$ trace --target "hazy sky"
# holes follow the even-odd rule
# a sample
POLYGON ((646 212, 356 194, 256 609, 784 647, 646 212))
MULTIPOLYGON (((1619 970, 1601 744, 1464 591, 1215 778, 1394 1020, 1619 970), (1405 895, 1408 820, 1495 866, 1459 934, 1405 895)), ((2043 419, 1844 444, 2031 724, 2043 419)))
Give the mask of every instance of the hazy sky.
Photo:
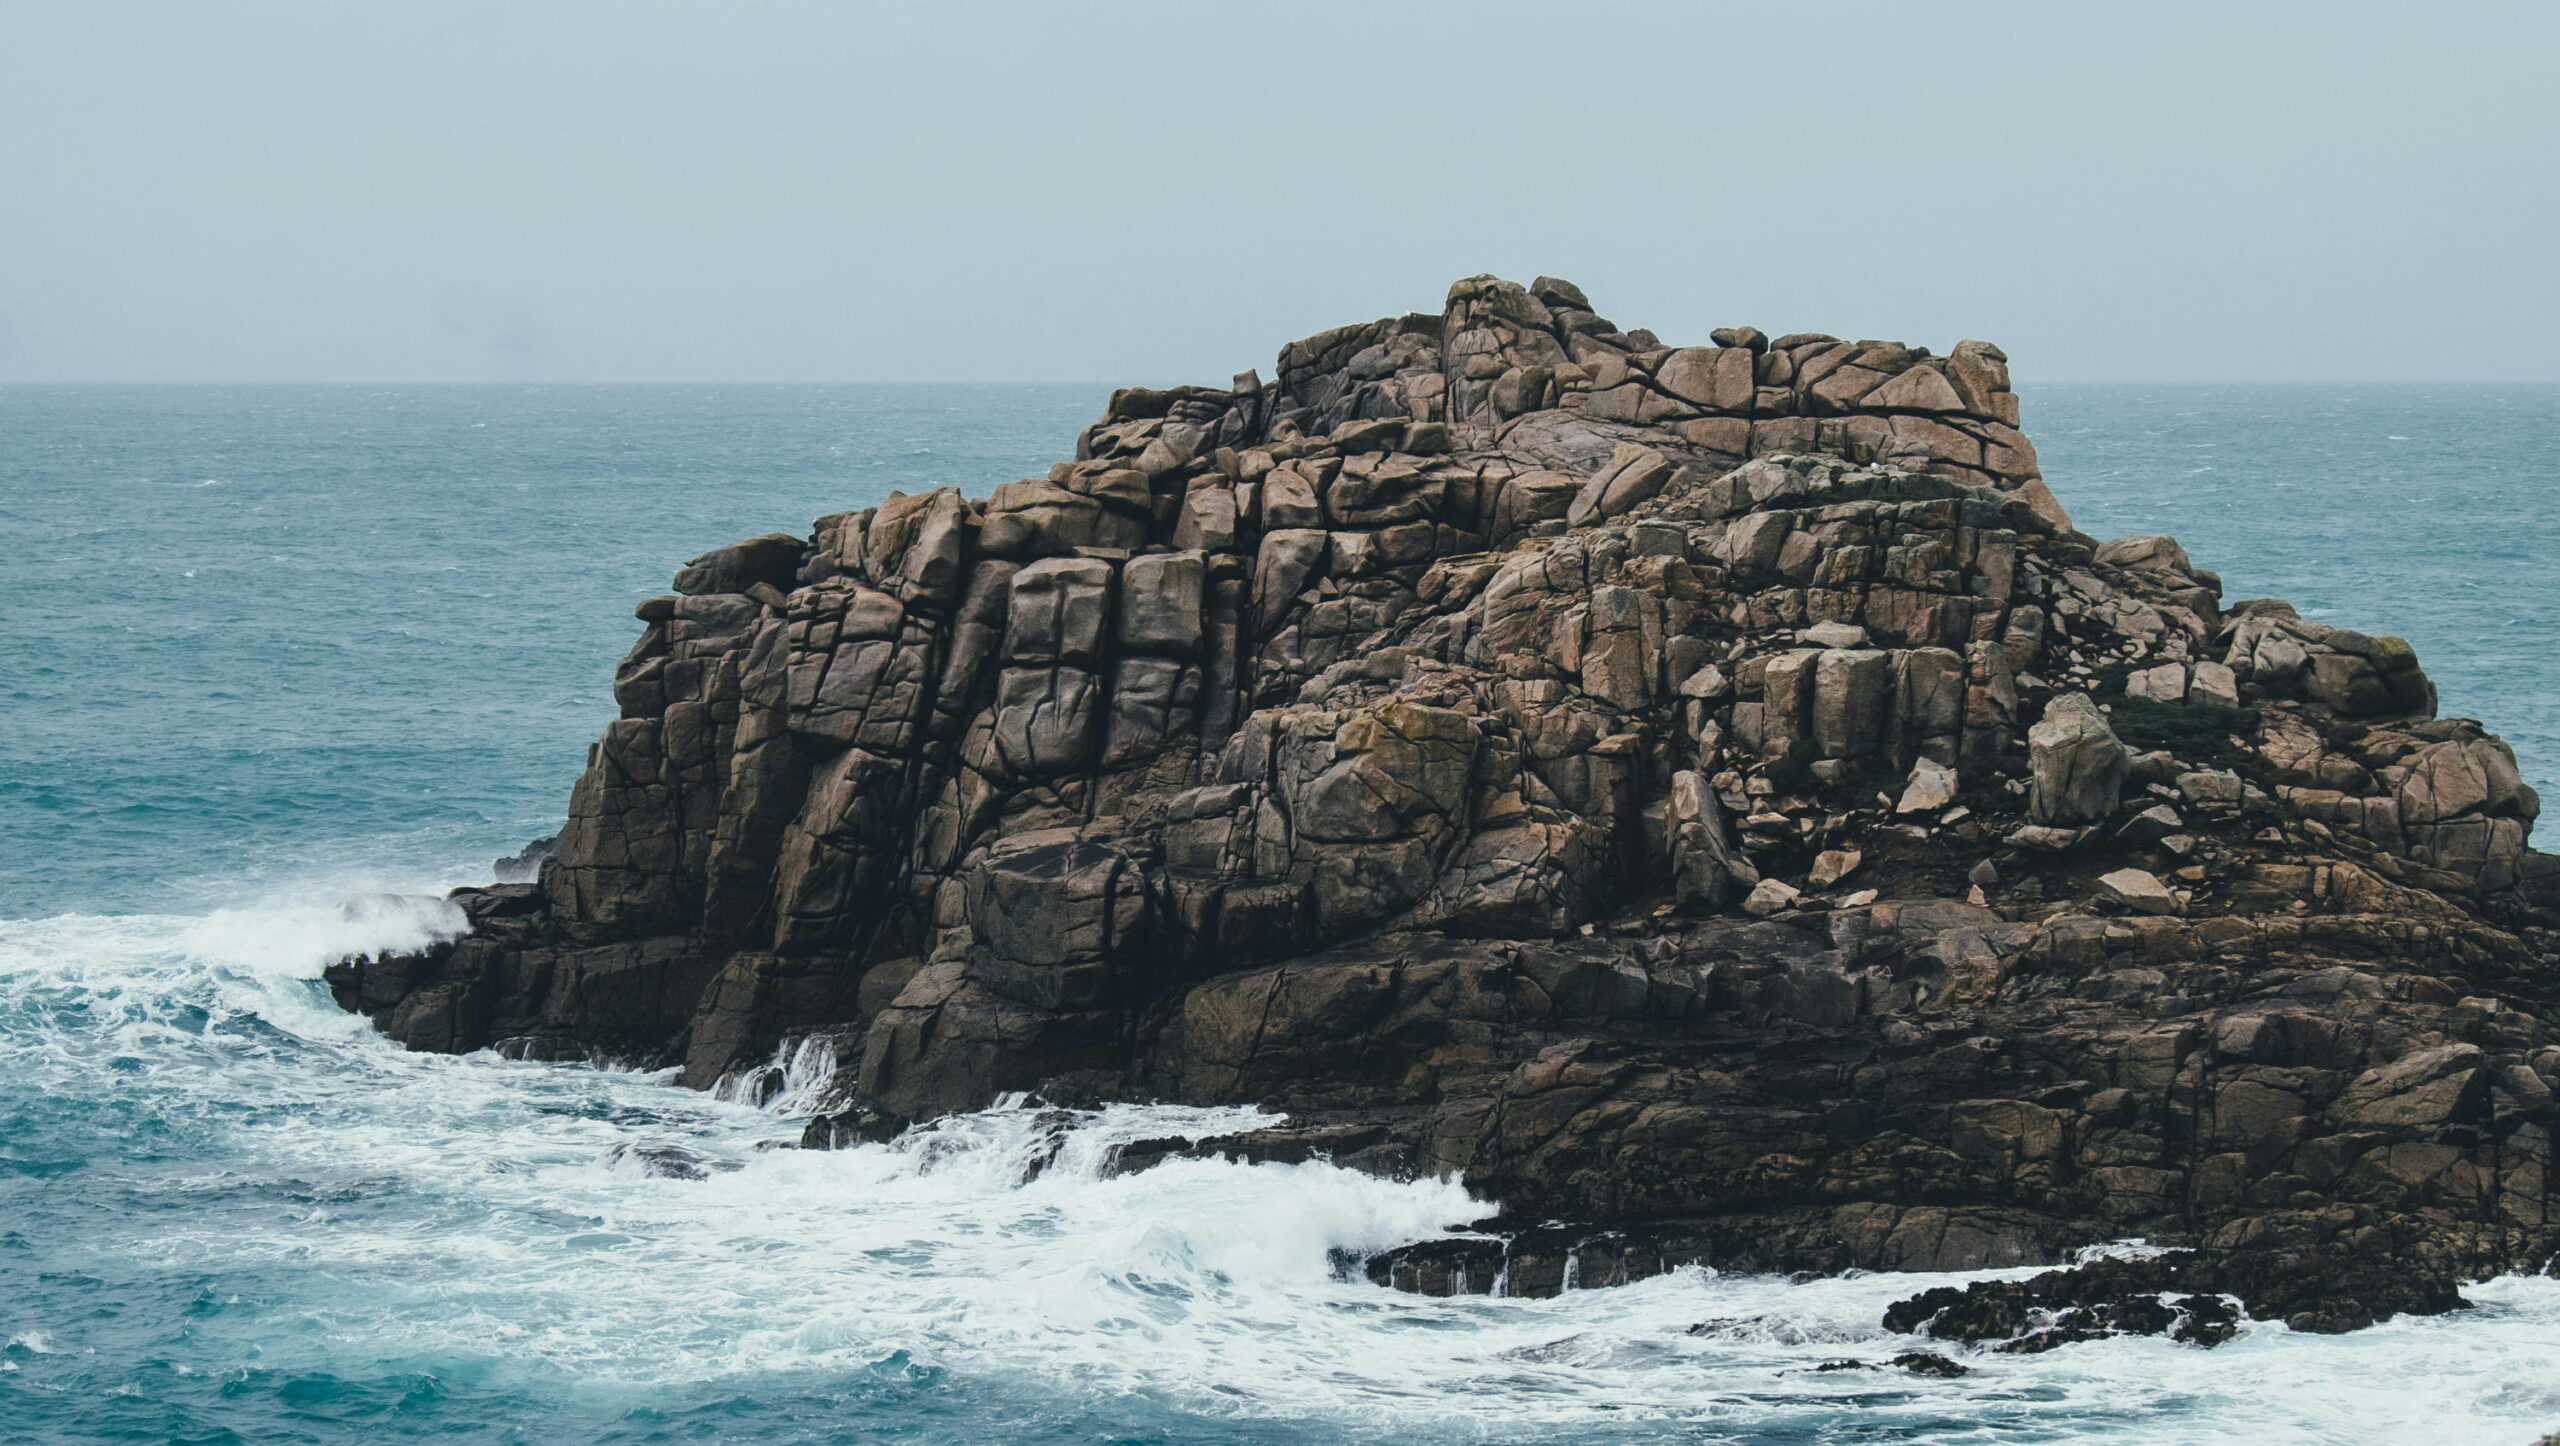
POLYGON ((1573 278, 1613 320, 1686 342, 1733 322, 1948 346, 1967 335, 2001 341, 2024 380, 2560 380, 2560 4, 2082 5, 1324 4, 378 3, 0 3, 0 380, 1027 380, 1215 382, 1323 326, 1438 305, 1450 280, 1477 271, 1573 278))

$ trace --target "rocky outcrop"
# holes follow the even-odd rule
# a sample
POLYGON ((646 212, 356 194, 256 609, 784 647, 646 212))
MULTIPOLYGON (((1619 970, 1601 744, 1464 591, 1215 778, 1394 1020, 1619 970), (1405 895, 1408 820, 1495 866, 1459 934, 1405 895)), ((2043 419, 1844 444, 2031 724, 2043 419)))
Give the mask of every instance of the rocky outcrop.
MULTIPOLYGON (((1561 1289, 1699 1260, 1789 1268, 1957 1268, 2030 1263, 2128 1234, 2204 1247, 2216 1261, 2315 1261, 2367 1249, 2444 1277, 2549 1258, 2556 866, 2526 843, 2539 803, 2501 742, 2447 719, 2405 642, 2312 624, 2277 602, 2231 604, 2171 539, 2082 537, 2043 484, 1997 347, 1919 348, 1732 328, 1693 348, 1614 328, 1569 284, 1471 278, 1440 311, 1343 328, 1284 348, 1273 381, 1120 393, 1046 477, 889 500, 696 558, 652 601, 556 846, 533 881, 460 892, 471 934, 424 954, 349 961, 329 973, 339 998, 415 1048, 670 1061, 698 1088, 815 1046, 836 1052, 846 1112, 812 1126, 813 1144, 853 1140, 1013 1092, 1269 1104, 1291 1118, 1251 1137, 1131 1152, 1128 1169, 1181 1148, 1459 1174, 1521 1221, 1571 1222, 1381 1256, 1372 1273, 1410 1289, 1561 1289)), ((2301 1316, 2347 1324, 2442 1296, 2406 1291, 2301 1316)))

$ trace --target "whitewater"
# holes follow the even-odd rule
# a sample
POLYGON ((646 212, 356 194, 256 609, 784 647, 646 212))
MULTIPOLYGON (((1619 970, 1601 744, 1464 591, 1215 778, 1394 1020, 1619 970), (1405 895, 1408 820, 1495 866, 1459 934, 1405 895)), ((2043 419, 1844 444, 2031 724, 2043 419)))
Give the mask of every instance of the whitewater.
MULTIPOLYGON (((1735 1277, 1698 1269, 1546 1300, 1409 1297, 1367 1283, 1360 1255, 1483 1220, 1496 1208, 1447 1180, 1383 1181, 1332 1167, 1178 1160, 1122 1177, 1109 1164, 1126 1141, 1235 1130, 1256 1112, 1125 1105, 1076 1113, 1017 1103, 837 1153, 791 1149, 825 1085, 817 1052, 784 1048, 766 1078, 699 1095, 654 1072, 406 1054, 330 1003, 319 971, 342 954, 421 944, 459 926, 440 894, 555 824, 643 597, 694 551, 906 489, 1034 474, 1099 404, 1090 388, 626 390, 415 391, 0 390, 0 1093, 0 1439, 38 1441, 1624 1441, 2528 1441, 2560 1424, 2560 1280, 2507 1278, 2470 1287, 2471 1310, 2327 1338, 2256 1323, 2219 1351, 2124 1337, 2027 1357, 1942 1348, 1972 1369, 1954 1380, 1873 1368, 1922 1343, 1880 1330, 1887 1303, 1953 1276, 1735 1277)), ((2452 711, 2480 715, 2514 740, 2536 785, 2554 784, 2547 558, 2560 553, 2536 446, 2560 399, 2543 391, 2200 394, 2087 389, 2028 398, 2050 475, 2092 532, 2174 530, 2242 596, 2271 593, 2416 640, 2452 711)))

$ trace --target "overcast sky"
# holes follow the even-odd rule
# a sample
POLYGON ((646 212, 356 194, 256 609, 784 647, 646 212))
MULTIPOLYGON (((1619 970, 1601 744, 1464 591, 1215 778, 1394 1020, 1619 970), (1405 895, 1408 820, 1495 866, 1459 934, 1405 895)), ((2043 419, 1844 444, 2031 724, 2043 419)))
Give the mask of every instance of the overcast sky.
POLYGON ((2560 4, 2087 5, 1319 4, 381 3, 0 3, 0 380, 1006 380, 1217 382, 1323 326, 1438 305, 1451 279, 1479 271, 1577 280, 1606 316, 1683 342, 1734 322, 1946 346, 1971 335, 2002 342, 2023 380, 2560 380, 2560 4))

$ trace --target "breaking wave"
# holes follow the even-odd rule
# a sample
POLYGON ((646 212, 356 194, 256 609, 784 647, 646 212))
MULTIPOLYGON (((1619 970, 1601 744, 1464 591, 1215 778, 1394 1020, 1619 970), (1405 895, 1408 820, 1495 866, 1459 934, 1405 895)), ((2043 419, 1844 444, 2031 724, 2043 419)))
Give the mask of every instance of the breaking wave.
POLYGON ((1799 1282, 1697 1270, 1549 1300, 1414 1297, 1378 1289, 1343 1260, 1482 1221, 1495 1208, 1451 1181, 1386 1181, 1334 1167, 1178 1159, 1123 1177, 1109 1163, 1132 1140, 1223 1133, 1269 1119, 1253 1110, 1124 1105, 1071 1113, 1013 1101, 884 1143, 829 1153, 785 1148, 831 1086, 837 1041, 798 1039, 709 1095, 676 1089, 665 1074, 404 1053, 331 1005, 317 974, 335 956, 425 943, 460 926, 441 899, 371 895, 183 916, 70 916, 0 923, 0 1235, 0 1411, 37 1436, 382 1435, 658 1440, 741 1433, 773 1438, 1030 1439, 1874 1439, 2383 1440, 2435 1435, 2522 1442, 2560 1422, 2560 1281, 2500 1280, 2473 1289, 2474 1311, 2324 1339, 2259 1324, 2219 1351, 2122 1338, 2027 1358, 1961 1352, 1969 1376, 1926 1380, 1875 1367, 1914 1344, 1877 1325, 1886 1303, 1936 1280, 1875 1274, 1799 1282))

